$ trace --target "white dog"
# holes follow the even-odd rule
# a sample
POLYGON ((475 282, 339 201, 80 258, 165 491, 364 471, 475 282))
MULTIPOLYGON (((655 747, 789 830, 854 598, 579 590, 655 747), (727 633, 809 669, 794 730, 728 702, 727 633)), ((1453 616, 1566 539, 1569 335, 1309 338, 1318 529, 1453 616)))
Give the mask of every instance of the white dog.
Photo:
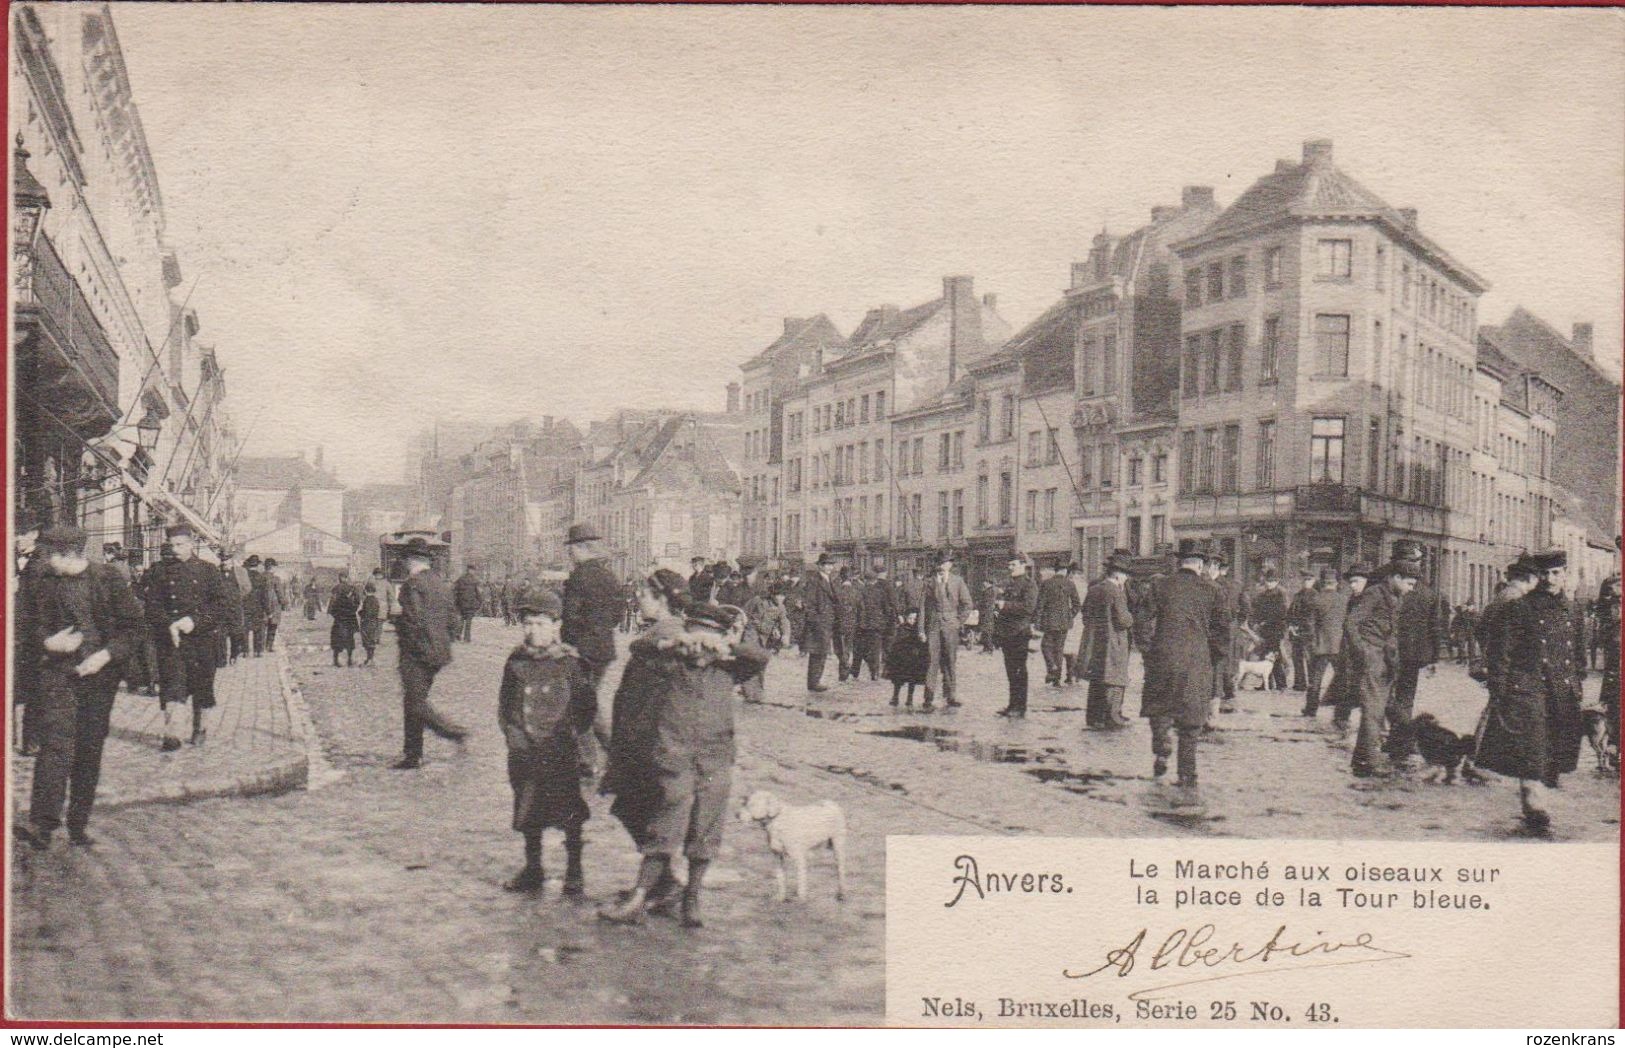
POLYGON ((831 800, 808 806, 786 806, 772 792, 756 791, 750 795, 737 815, 740 822, 761 824, 766 833, 769 850, 778 858, 777 879, 777 900, 786 900, 786 862, 793 861, 795 865, 797 899, 805 899, 808 853, 815 847, 827 845, 834 854, 837 882, 836 899, 844 899, 846 824, 843 808, 831 800))
POLYGON ((1246 681, 1249 676, 1257 676, 1261 682, 1261 690, 1274 690, 1272 675, 1277 655, 1271 651, 1259 660, 1239 660, 1235 686, 1237 690, 1243 690, 1246 681))

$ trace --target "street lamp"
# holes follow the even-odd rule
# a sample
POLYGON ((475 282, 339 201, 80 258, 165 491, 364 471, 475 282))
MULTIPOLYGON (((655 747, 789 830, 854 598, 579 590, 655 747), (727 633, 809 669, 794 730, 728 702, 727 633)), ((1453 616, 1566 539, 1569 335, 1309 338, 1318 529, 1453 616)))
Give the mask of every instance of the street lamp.
POLYGON ((157 411, 150 407, 142 418, 137 424, 137 441, 140 448, 150 455, 157 447, 162 427, 162 420, 157 411))
POLYGON ((45 211, 52 206, 45 188, 29 170, 26 162, 31 154, 23 147, 23 135, 19 131, 15 140, 13 182, 13 217, 14 251, 18 259, 17 276, 19 288, 26 286, 26 275, 45 211))

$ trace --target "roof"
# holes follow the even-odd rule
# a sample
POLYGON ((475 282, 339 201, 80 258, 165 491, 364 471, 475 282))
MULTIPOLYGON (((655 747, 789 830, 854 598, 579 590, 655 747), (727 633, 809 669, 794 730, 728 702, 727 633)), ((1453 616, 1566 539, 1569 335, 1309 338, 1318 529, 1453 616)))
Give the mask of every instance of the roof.
POLYGON ((882 343, 896 340, 922 325, 946 304, 946 299, 939 298, 903 311, 889 305, 869 310, 848 341, 848 349, 841 359, 852 358, 878 347, 882 343))
POLYGON ((1059 389, 1071 389, 1074 384, 1074 349, 1082 313, 1074 301, 1063 300, 1052 307, 1007 342, 1001 352, 1020 359, 1023 365, 1023 394, 1027 395, 1059 389))
POLYGON ((1620 386, 1619 376, 1608 372, 1592 355, 1576 349, 1571 339, 1559 332, 1548 323, 1522 306, 1517 306, 1502 325, 1480 325, 1480 334, 1489 334, 1503 352, 1524 358, 1536 355, 1542 349, 1548 354, 1560 353, 1583 366, 1594 376, 1614 386, 1620 386), (1529 343, 1542 343, 1538 348, 1529 343))
POLYGON ((711 425, 694 414, 673 417, 650 429, 634 453, 634 460, 639 467, 637 475, 625 486, 632 489, 643 486, 652 480, 656 469, 684 428, 694 427, 697 438, 693 462, 704 488, 739 491, 739 479, 729 466, 721 449, 712 443, 711 425), (712 446, 704 448, 698 446, 701 440, 712 446))
POLYGON ((245 489, 291 490, 295 488, 322 490, 343 490, 343 486, 331 475, 307 462, 300 456, 276 457, 239 458, 234 471, 237 488, 245 489))
POLYGON ((791 347, 800 346, 808 347, 822 345, 826 347, 843 347, 847 342, 824 313, 808 318, 798 318, 787 320, 785 330, 781 336, 742 365, 742 369, 749 369, 769 363, 777 359, 791 347))
POLYGON ((1420 232, 1413 221, 1332 163, 1330 142, 1307 142, 1303 163, 1279 162, 1273 172, 1259 179, 1227 208, 1202 233, 1176 246, 1182 250, 1225 239, 1253 234, 1285 220, 1368 220, 1384 225, 1397 238, 1408 242, 1475 292, 1486 290, 1488 283, 1420 232))

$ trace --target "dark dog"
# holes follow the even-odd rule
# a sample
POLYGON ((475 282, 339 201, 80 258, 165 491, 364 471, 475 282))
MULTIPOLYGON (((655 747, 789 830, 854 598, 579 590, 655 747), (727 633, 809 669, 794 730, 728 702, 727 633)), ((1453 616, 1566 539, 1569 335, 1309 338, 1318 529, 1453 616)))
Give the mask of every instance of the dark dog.
POLYGON ((1475 741, 1472 735, 1459 735, 1444 728, 1432 714, 1423 713, 1413 720, 1413 727, 1419 752, 1428 767, 1427 781, 1435 781, 1442 770, 1445 785, 1453 784, 1464 759, 1472 757, 1475 741))

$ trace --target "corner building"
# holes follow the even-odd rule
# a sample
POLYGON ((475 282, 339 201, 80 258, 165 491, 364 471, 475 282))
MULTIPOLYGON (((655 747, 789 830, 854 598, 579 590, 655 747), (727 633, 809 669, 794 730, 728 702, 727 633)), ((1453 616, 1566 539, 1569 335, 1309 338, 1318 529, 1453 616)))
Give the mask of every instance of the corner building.
POLYGON ((1199 234, 1176 244, 1184 295, 1179 370, 1175 539, 1181 544, 1216 548, 1232 556, 1236 576, 1251 581, 1266 564, 1288 572, 1378 560, 1395 538, 1410 538, 1423 544, 1429 581, 1450 589, 1472 537, 1451 522, 1454 500, 1465 496, 1475 442, 1476 308, 1487 283, 1420 230, 1415 211, 1393 208, 1334 165, 1331 141, 1304 142, 1301 162, 1280 161, 1199 234))

